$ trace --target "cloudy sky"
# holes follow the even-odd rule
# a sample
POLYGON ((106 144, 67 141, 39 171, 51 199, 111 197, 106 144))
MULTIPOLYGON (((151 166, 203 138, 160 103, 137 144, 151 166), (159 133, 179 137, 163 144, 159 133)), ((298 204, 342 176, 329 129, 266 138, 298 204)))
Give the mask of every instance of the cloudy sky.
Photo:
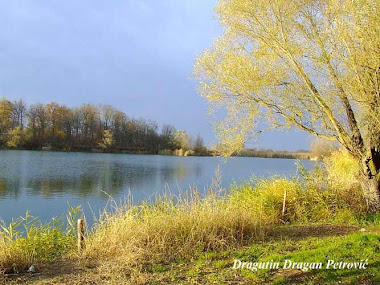
MULTIPOLYGON (((160 124, 171 123, 178 129, 184 129, 195 136, 199 134, 204 137, 208 144, 215 141, 207 111, 207 103, 196 94, 196 82, 190 78, 196 55, 209 46, 222 31, 213 15, 213 9, 217 0, 115 0, 111 1, 97 0, 64 1, 52 0, 48 1, 34 0, 0 0, 0 95, 12 100, 22 98, 29 104, 38 102, 47 103, 53 101, 70 106, 76 106, 84 103, 103 104, 110 104, 125 112, 131 117, 155 120, 160 124)), ((252 147, 294 150, 308 148, 311 139, 303 133, 294 131, 289 133, 274 132, 263 135, 249 145, 252 147)))

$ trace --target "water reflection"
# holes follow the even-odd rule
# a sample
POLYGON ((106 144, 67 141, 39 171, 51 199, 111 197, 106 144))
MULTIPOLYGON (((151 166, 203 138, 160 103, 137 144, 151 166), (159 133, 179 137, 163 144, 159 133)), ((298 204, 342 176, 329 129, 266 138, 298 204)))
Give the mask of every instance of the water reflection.
MULTIPOLYGON (((59 166, 54 164, 56 160, 48 161, 37 154, 44 155, 43 153, 21 154, 28 156, 38 156, 33 159, 28 158, 17 168, 13 160, 18 160, 16 152, 11 154, 6 153, 1 162, 2 168, 0 175, 0 199, 11 198, 17 198, 21 195, 34 196, 41 196, 46 199, 65 194, 70 194, 85 198, 91 196, 101 194, 103 191, 112 196, 116 196, 127 191, 135 189, 148 189, 149 186, 157 189, 150 189, 149 192, 158 191, 157 186, 168 184, 172 184, 174 181, 180 184, 189 175, 199 179, 201 172, 201 167, 198 163, 192 167, 185 166, 185 164, 180 162, 172 165, 168 165, 155 162, 153 156, 149 157, 153 160, 143 163, 136 163, 134 157, 130 161, 120 162, 111 162, 105 154, 106 161, 88 161, 84 164, 80 156, 75 156, 70 159, 58 159, 59 166), (25 161, 34 162, 27 166, 25 165, 25 161), (25 167, 30 171, 24 171, 25 167)), ((53 156, 71 155, 65 154, 57 153, 53 156)))
MULTIPOLYGON (((222 159, 211 157, 182 157, 109 154, 36 152, 26 151, 0 151, 0 218, 7 220, 24 214, 26 210, 30 210, 33 214, 49 219, 53 216, 60 216, 66 212, 68 203, 74 206, 79 205, 91 205, 91 209, 96 212, 104 206, 109 195, 116 199, 122 199, 130 190, 136 203, 146 198, 169 189, 173 193, 188 189, 194 183, 201 191, 209 185, 216 169, 220 166, 222 175, 222 186, 227 188, 234 180, 249 179, 251 175, 266 176, 271 174, 290 175, 295 172, 296 168, 293 160, 242 158, 232 159, 224 164, 222 159)), ((312 162, 305 162, 308 169, 312 166, 312 162)))

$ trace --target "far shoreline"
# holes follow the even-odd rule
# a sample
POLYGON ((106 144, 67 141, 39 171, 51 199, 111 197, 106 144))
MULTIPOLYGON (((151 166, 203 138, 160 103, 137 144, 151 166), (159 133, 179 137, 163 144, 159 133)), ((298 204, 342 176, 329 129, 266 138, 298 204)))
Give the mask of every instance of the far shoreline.
MULTIPOLYGON (((168 154, 166 150, 152 151, 154 150, 112 150, 90 149, 72 149, 68 150, 51 148, 47 149, 39 148, 41 149, 29 148, 11 148, 1 147, 0 151, 25 151, 48 152, 71 153, 79 153, 102 154, 118 154, 141 155, 171 156, 178 157, 221 157, 221 156, 211 151, 207 151, 207 153, 200 154, 182 155, 177 155, 173 154, 168 154)), ((311 153, 307 152, 274 151, 270 150, 259 150, 261 151, 246 149, 237 155, 233 155, 230 157, 245 157, 273 159, 296 159, 303 160, 318 161, 317 158, 312 157, 311 153)))

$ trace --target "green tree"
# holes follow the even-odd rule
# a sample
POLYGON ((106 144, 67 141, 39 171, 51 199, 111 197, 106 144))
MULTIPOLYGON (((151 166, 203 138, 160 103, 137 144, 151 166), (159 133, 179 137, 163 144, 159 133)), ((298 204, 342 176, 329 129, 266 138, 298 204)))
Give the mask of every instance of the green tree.
POLYGON ((19 126, 9 131, 7 138, 8 138, 6 143, 7 147, 12 148, 17 148, 21 146, 24 142, 24 133, 23 129, 19 126))
POLYGON ((173 150, 177 148, 178 144, 175 139, 176 131, 176 130, 173 125, 164 124, 161 130, 161 140, 162 138, 161 147, 164 149, 168 149, 173 150))
POLYGON ((85 104, 80 107, 79 113, 81 118, 81 143, 86 146, 89 147, 93 146, 95 142, 101 138, 103 132, 100 128, 100 123, 101 121, 99 108, 89 104, 85 104))
POLYGON ((0 135, 5 133, 11 128, 12 120, 12 116, 13 106, 11 102, 5 98, 1 98, 3 99, 0 99, 0 135))
POLYGON ((371 211, 380 211, 380 120, 380 20, 379 14, 380 0, 276 0, 272 1, 250 0, 219 0, 216 11, 220 21, 225 28, 224 34, 196 61, 195 74, 201 83, 201 94, 206 97, 214 108, 224 107, 227 112, 226 119, 216 125, 226 155, 242 148, 245 142, 253 136, 265 130, 258 129, 256 122, 262 121, 272 128, 287 128, 296 127, 321 138, 339 142, 355 159, 360 166, 360 172, 363 191, 371 211))
POLYGON ((113 146, 114 142, 113 134, 112 134, 111 130, 104 130, 103 135, 102 142, 98 145, 105 149, 108 149, 113 146))
POLYGON ((176 131, 174 139, 175 140, 178 147, 183 150, 186 151, 190 149, 190 145, 189 140, 190 139, 186 131, 182 130, 177 130, 179 131, 176 131))
POLYGON ((27 113, 28 119, 28 130, 31 134, 32 143, 36 146, 40 146, 45 143, 46 135, 46 130, 48 126, 48 115, 46 112, 45 107, 44 105, 39 103, 39 104, 32 105, 29 109, 27 113))

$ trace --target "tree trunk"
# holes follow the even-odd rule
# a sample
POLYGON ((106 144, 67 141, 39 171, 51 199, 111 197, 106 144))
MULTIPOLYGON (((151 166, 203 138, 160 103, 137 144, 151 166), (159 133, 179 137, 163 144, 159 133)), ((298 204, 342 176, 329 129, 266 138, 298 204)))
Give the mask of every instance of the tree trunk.
POLYGON ((364 196, 366 200, 369 210, 370 213, 379 213, 380 211, 380 181, 379 177, 372 177, 370 180, 368 177, 364 177, 361 181, 361 184, 364 196))
POLYGON ((371 147, 368 151, 368 156, 362 158, 361 179, 361 184, 363 192, 364 197, 367 203, 369 212, 374 213, 380 213, 380 154, 379 147, 371 147))

